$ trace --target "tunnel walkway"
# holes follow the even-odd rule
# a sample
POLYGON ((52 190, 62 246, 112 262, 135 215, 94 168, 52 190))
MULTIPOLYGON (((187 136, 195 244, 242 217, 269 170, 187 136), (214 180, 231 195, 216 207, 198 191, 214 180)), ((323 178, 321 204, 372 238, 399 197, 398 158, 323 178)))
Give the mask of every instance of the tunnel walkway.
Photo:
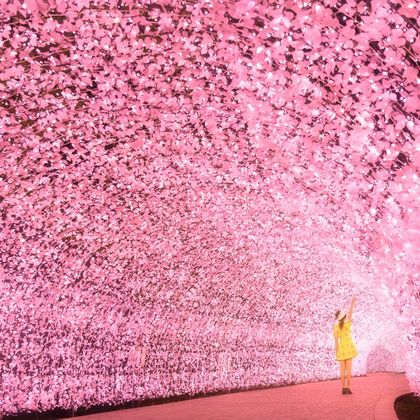
POLYGON ((303 420, 314 419, 367 420, 371 419, 380 420, 388 420, 397 419, 393 406, 395 398, 410 391, 407 379, 403 373, 372 373, 365 377, 359 377, 353 378, 352 387, 353 395, 341 395, 340 380, 311 383, 270 389, 235 393, 158 405, 85 416, 81 418, 88 420, 277 420, 290 419, 303 420))

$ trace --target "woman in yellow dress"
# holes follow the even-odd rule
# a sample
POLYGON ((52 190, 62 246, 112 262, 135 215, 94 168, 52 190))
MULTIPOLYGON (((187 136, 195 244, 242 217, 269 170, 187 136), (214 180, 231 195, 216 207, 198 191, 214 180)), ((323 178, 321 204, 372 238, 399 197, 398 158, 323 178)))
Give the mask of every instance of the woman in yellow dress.
POLYGON ((352 394, 350 387, 351 379, 352 359, 358 355, 358 353, 352 338, 350 329, 352 320, 352 312, 357 298, 353 297, 349 310, 347 315, 340 310, 336 312, 335 317, 338 322, 335 324, 333 331, 335 342, 336 360, 340 362, 340 373, 342 389, 342 394, 352 394))

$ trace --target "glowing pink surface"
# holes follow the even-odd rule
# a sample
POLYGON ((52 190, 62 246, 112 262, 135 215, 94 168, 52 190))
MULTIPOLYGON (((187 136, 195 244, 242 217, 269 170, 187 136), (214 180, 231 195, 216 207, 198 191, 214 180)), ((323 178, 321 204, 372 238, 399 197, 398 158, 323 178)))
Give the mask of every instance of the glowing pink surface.
POLYGON ((420 5, 413 0, 396 4, 383 1, 310 3, 287 1, 276 7, 262 1, 170 1, 152 2, 2 0, 0 11, 0 124, 1 234, 0 330, 3 342, 1 413, 88 405, 276 383, 302 382, 337 377, 332 330, 334 309, 347 306, 353 293, 358 296, 353 329, 359 354, 353 366, 356 375, 371 370, 406 370, 412 391, 420 392, 418 251, 420 245, 419 192, 418 93, 415 60, 420 49, 415 23, 420 5))

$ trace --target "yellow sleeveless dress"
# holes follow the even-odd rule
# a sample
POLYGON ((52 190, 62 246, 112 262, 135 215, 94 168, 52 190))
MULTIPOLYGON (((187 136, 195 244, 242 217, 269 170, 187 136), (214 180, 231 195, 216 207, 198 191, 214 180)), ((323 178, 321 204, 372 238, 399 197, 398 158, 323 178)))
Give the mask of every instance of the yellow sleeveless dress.
POLYGON ((334 337, 338 337, 338 349, 336 355, 336 361, 351 359, 357 356, 358 354, 357 350, 352 338, 350 328, 352 323, 347 320, 344 323, 343 327, 341 330, 338 322, 334 327, 333 331, 334 337))

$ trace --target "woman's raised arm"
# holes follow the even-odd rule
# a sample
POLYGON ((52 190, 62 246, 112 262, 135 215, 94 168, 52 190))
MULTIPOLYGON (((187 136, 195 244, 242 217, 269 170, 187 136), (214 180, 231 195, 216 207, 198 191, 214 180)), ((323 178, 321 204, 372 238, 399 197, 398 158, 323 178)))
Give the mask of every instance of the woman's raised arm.
POLYGON ((352 299, 352 300, 348 314, 348 319, 350 323, 352 320, 352 314, 354 306, 356 301, 356 297, 354 295, 352 299))

